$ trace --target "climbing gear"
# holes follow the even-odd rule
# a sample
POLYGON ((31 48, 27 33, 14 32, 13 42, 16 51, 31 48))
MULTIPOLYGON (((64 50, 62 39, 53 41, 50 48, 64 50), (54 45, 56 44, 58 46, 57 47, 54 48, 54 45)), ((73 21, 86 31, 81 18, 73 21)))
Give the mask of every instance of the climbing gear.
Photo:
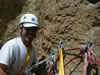
POLYGON ((84 58, 85 56, 84 61, 84 75, 87 75, 87 70, 89 65, 97 65, 99 62, 98 58, 99 59, 95 54, 94 52, 93 54, 93 51, 91 49, 92 44, 89 40, 87 44, 87 45, 84 50, 85 54, 84 52, 84 58), (95 59, 95 63, 92 59, 92 55, 95 59))
POLYGON ((64 69, 63 56, 63 50, 64 48, 63 43, 59 43, 61 44, 59 50, 59 61, 60 59, 59 64, 59 75, 64 75, 64 69))
POLYGON ((61 47, 59 50, 60 59, 59 66, 59 75, 64 75, 64 70, 63 57, 63 52, 61 47))
POLYGON ((68 52, 69 51, 80 50, 80 53, 79 53, 74 57, 71 59, 65 64, 64 63, 64 67, 69 64, 69 63, 75 59, 80 56, 81 52, 81 48, 72 48, 74 49, 63 50, 64 52, 67 51, 68 52))
MULTIPOLYGON (((84 64, 88 64, 89 65, 84 65, 84 75, 87 75, 86 71, 87 73, 87 66, 90 65, 97 65, 99 63, 99 59, 93 52, 90 48, 90 46, 93 46, 90 44, 86 45, 88 46, 87 50, 89 51, 87 54, 88 59, 89 58, 87 62, 86 63, 84 59, 84 64), (92 61, 92 56, 94 56, 95 60, 95 62, 92 61)), ((79 53, 74 57, 67 62, 64 66, 64 67, 70 63, 72 61, 78 57, 84 52, 83 48, 75 48, 71 49, 63 50, 63 52, 67 51, 80 50, 80 53, 79 53)), ((55 62, 54 63, 51 68, 49 72, 48 71, 48 75, 50 75, 50 72, 52 72, 54 66, 57 62, 59 58, 60 55, 58 55, 55 62)), ((56 75, 54 72, 53 75, 56 75)), ((60 62, 59 64, 61 64, 60 62)), ((60 75, 60 73, 58 74, 60 75)), ((87 52, 87 51, 86 50, 86 52, 87 52)), ((85 54, 86 56, 86 53, 85 54)), ((87 58, 86 59, 87 61, 87 58)), ((60 68, 59 69, 60 71, 60 68)), ((64 71, 64 70, 63 69, 63 71, 64 71)), ((62 74, 61 73, 61 75, 62 75, 62 74)))
POLYGON ((29 14, 24 14, 21 18, 19 23, 20 27, 24 26, 25 27, 35 27, 40 28, 38 21, 38 19, 35 15, 28 13, 29 14))
POLYGON ((32 45, 28 47, 28 50, 26 58, 24 64, 21 69, 19 73, 19 75, 22 75, 24 71, 24 70, 26 67, 28 63, 30 57, 32 46, 32 45))
MULTIPOLYGON (((84 54, 84 58, 85 56, 84 61, 84 75, 87 75, 87 71, 88 67, 87 69, 88 65, 97 65, 99 63, 99 59, 93 52, 90 47, 92 46, 91 43, 88 43, 85 48, 76 48, 64 50, 64 45, 61 43, 57 50, 53 51, 49 57, 39 62, 39 63, 32 66, 31 69, 27 70, 29 71, 36 67, 44 62, 46 62, 48 59, 49 62, 52 61, 52 65, 49 65, 51 66, 49 70, 48 71, 48 75, 52 75, 49 73, 52 73, 54 75, 58 75, 58 71, 59 73, 59 75, 64 75, 64 70, 65 66, 66 66, 75 59, 77 58, 82 54, 84 54), (63 64, 63 56, 64 52, 73 51, 75 50, 79 50, 80 52, 74 57, 67 62, 68 63, 63 64), (95 61, 92 60, 92 55, 95 59, 95 61), (59 65, 57 65, 58 60, 60 60, 59 63, 59 65), (59 68, 57 71, 57 66, 59 66, 59 68)), ((47 67, 49 67, 49 66, 48 64, 47 67)))
POLYGON ((52 56, 51 54, 49 57, 41 61, 36 64, 32 65, 30 69, 26 70, 25 73, 26 73, 37 67, 39 67, 37 66, 45 62, 51 58, 52 56))

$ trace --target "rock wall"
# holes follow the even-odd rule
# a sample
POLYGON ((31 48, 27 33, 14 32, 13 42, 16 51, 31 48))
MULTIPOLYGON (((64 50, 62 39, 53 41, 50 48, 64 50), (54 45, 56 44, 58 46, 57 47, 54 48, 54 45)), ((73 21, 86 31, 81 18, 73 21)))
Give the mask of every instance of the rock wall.
MULTIPOLYGON (((8 38, 11 37, 10 35, 12 35, 8 32, 10 31, 11 32, 14 30, 13 27, 14 29, 14 25, 8 23, 11 22, 9 21, 16 19, 16 18, 20 13, 21 15, 22 9, 22 8, 24 5, 26 0, 0 0, 0 48, 3 44, 3 42, 7 41, 8 38), (7 37, 8 35, 9 37, 7 37)), ((16 25, 15 25, 16 28, 18 26, 16 25)))

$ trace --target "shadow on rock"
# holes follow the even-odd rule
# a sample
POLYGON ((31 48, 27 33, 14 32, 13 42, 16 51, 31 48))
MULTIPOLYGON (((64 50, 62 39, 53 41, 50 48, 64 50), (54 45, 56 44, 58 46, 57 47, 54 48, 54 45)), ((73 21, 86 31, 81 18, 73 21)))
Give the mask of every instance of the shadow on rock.
POLYGON ((87 75, 99 75, 98 72, 98 67, 96 66, 92 66, 90 65, 88 66, 87 75))
MULTIPOLYGON (((46 64, 46 62, 43 63, 38 66, 38 67, 36 75, 47 75, 46 64)), ((43 56, 42 57, 39 61, 41 61, 45 59, 47 57, 43 56)))
POLYGON ((90 3, 95 4, 99 2, 100 2, 100 0, 88 0, 90 3))

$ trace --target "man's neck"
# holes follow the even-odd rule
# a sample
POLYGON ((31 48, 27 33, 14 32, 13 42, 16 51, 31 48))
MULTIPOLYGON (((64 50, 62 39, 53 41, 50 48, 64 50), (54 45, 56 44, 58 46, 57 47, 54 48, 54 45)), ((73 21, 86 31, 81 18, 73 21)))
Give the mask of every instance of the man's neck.
POLYGON ((23 40, 21 36, 22 43, 23 42, 26 47, 32 46, 32 43, 31 42, 29 43, 25 41, 24 42, 24 38, 23 40))
POLYGON ((23 41, 24 45, 27 47, 31 46, 33 44, 31 43, 27 43, 23 41))

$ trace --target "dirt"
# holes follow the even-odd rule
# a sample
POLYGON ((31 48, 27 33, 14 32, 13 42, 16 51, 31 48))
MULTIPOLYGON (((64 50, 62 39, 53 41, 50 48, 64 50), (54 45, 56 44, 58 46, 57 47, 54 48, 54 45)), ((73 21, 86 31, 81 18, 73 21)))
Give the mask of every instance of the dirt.
MULTIPOLYGON (((19 36, 18 25, 19 20, 20 16, 24 14, 25 13, 32 13, 39 17, 40 25, 41 29, 39 31, 37 35, 37 37, 33 42, 37 49, 37 57, 39 61, 42 57, 48 57, 50 54, 52 50, 56 49, 60 41, 64 41, 65 49, 81 47, 86 44, 86 42, 90 40, 91 41, 93 42, 93 46, 92 48, 96 55, 100 58, 100 18, 100 1, 98 0, 24 0, 21 2, 17 3, 17 0, 11 7, 11 5, 8 5, 7 7, 12 10, 4 10, 4 6, 1 5, 1 7, 0 11, 3 10, 0 14, 0 37, 0 47, 8 40, 15 37, 19 36), (15 12, 11 12, 15 10, 13 6, 17 7, 15 12), (9 11, 9 16, 7 12, 7 11, 9 11), (6 13, 7 17, 5 15, 6 13)), ((83 58, 78 58, 69 64, 68 64, 65 69, 65 75, 82 75, 84 71, 83 72, 83 67, 84 63, 83 62, 83 58)), ((90 70, 95 70, 96 74, 88 74, 89 75, 100 75, 100 62, 99 65, 95 68, 91 67, 90 70)), ((74 56, 70 54, 68 56, 67 54, 64 60, 65 63, 74 56)), ((75 51, 71 53, 74 54, 79 52, 75 51)), ((46 75, 41 73, 40 75, 46 75)), ((0 2, 1 4, 3 0, 0 2)), ((14 1, 10 0, 11 1, 13 2, 14 1)), ((7 5, 7 1, 6 4, 7 5)), ((9 4, 9 2, 8 3, 9 4)), ((10 3, 11 4, 11 2, 10 3)))

